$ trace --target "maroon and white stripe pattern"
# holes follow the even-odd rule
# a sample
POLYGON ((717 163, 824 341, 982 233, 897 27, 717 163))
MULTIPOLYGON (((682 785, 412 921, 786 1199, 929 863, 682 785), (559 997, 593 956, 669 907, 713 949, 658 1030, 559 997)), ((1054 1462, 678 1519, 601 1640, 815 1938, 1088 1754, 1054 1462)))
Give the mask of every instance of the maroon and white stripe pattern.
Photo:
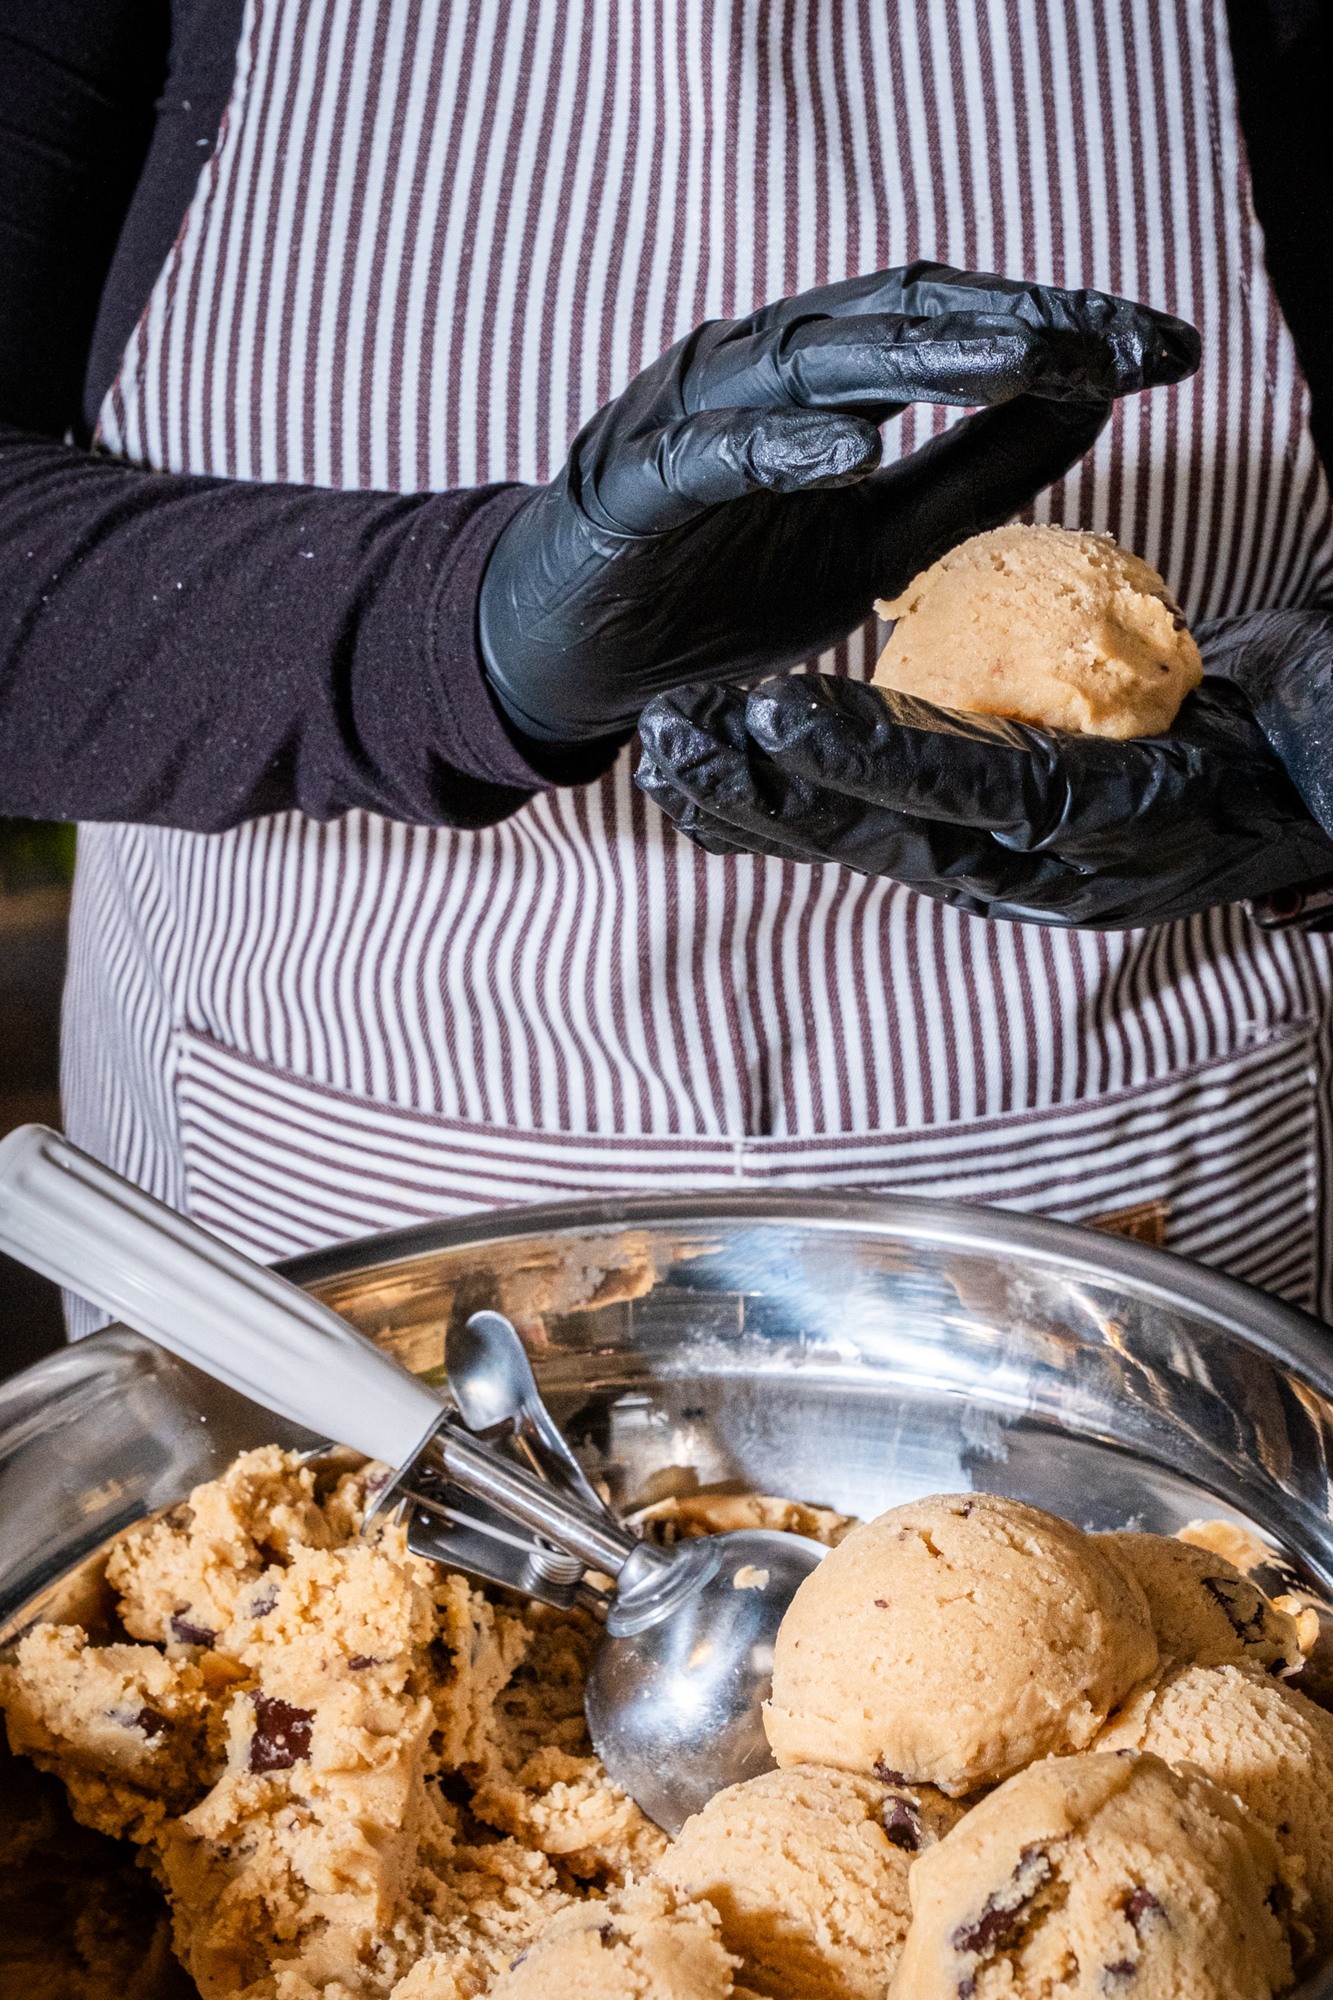
MULTIPOLYGON (((161 468, 407 490, 551 474, 579 424, 698 319, 918 255, 1146 297, 1202 326, 1206 363, 1193 383, 1123 404, 1093 455, 1038 505, 1042 517, 1110 529, 1164 569, 1192 616, 1333 597, 1333 526, 1291 341, 1267 283, 1239 142, 1221 0, 544 0, 251 0, 225 130, 102 415, 107 445, 161 468)), ((435 1211, 611 1186, 761 1182, 914 1186, 1078 1216, 1171 1189, 1173 1242, 1328 1309, 1333 1276, 1315 1276, 1314 1125, 1327 1154, 1329 949, 1321 939, 1263 937, 1235 910, 1150 932, 1072 937, 964 918, 887 883, 755 858, 710 859, 680 840, 631 786, 629 753, 601 785, 554 795, 480 834, 409 828, 354 813, 331 827, 284 815, 215 838, 119 827, 84 830, 68 1023, 67 1117, 81 1142, 267 1255, 435 1211), (310 1162, 320 1157, 337 1198, 311 1199, 310 1162), (1183 1136, 1212 1120, 1216 1145, 1183 1136)), ((907 451, 949 413, 922 410, 889 428, 889 451, 907 451)), ((822 665, 866 674, 872 635, 857 634, 822 665)))
POLYGON ((180 1037, 177 1097, 189 1211, 220 1235, 243 1236, 261 1255, 273 1259, 353 1235, 525 1201, 755 1187, 893 1189, 933 1198, 980 1199, 1071 1220, 1103 1216, 1125 1202, 1164 1201, 1169 1209, 1173 1247, 1288 1295, 1309 1297, 1316 1275, 1312 1223, 1317 1195, 1316 1034, 1298 1025, 1245 1047, 1239 1055, 1194 1065, 1152 1085, 1015 1116, 942 1124, 901 1135, 641 1139, 489 1129, 328 1091, 188 1033, 180 1037))

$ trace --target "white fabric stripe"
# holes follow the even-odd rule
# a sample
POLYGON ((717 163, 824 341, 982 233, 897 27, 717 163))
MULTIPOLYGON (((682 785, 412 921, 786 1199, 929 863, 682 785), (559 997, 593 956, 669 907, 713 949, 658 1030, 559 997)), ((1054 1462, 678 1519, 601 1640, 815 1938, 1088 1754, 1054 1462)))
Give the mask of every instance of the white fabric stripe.
MULTIPOLYGON (((1123 404, 1088 464, 1037 504, 1038 516, 1110 527, 1165 569, 1191 613, 1333 593, 1333 528, 1293 349, 1267 284, 1238 142, 1222 0, 967 0, 948 10, 917 0, 613 0, 250 0, 229 120, 102 418, 106 444, 152 465, 409 489, 550 473, 592 408, 701 315, 735 312, 799 285, 928 254, 1147 296, 1202 323, 1206 365, 1190 385, 1123 404)), ((551 1142, 569 1175, 633 1164, 644 1140, 727 1176, 771 1156, 816 1180, 881 1172, 887 1144, 905 1181, 957 1156, 969 1120, 989 1152, 966 1170, 973 1194, 1046 1201, 1049 1171, 1120 1182, 1100 1152, 1112 1101, 1320 1018, 1319 1158, 1333 1161, 1326 943, 1258 936, 1235 910, 1162 931, 1075 938, 974 922, 883 883, 755 859, 711 860, 681 841, 633 791, 628 755, 600 787, 538 800, 502 827, 475 834, 392 827, 359 813, 325 827, 289 815, 210 840, 141 829, 85 828, 69 1010, 67 1113, 74 1134, 175 1200, 187 1199, 172 1053, 193 1035, 395 1115, 464 1120, 469 1148, 551 1142), (1084 1148, 1010 1163, 998 1133, 1032 1114, 1071 1118, 1084 1148)), ((265 1154, 266 1199, 352 1229, 352 1206, 323 1209, 276 1147, 265 1154)), ((959 415, 911 411, 887 432, 891 454, 959 415)), ((1227 1169, 1243 1212, 1263 1195, 1238 1145, 1227 1169)), ((1213 1234, 1208 1255, 1272 1262, 1269 1249, 1213 1234)), ((495 1171, 522 1199, 547 1183, 509 1157, 495 1171)), ((872 656, 859 633, 836 657, 840 670, 867 674, 872 656)), ((450 1201, 468 1205, 465 1163, 450 1201)))

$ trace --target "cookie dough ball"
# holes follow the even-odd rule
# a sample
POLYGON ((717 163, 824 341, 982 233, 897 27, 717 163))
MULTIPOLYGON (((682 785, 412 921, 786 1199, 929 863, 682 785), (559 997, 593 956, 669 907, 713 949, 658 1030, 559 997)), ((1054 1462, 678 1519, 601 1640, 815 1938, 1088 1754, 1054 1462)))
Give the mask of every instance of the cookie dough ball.
POLYGON ((1158 1653, 1144 1592, 1101 1542, 1065 1521, 1009 1498, 970 1494, 932 1497, 901 1506, 854 1530, 802 1583, 779 1629, 766 1730, 779 1765, 818 1763, 899 1782, 933 1784, 953 1798, 1008 1776, 1040 1756, 1087 1748, 1112 1707, 1157 1667, 1158 1653))
POLYGON ((1048 1760, 1018 1775, 978 1805, 943 1842, 920 1858, 912 1872, 913 1923, 890 1992, 890 2000, 1025 2000, 1108 2000, 1265 2000, 1291 1982, 1292 1964, 1284 1924, 1266 1899, 1278 1888, 1278 1858, 1270 1840, 1235 1801, 1198 1775, 1177 1773, 1156 1757, 1124 1753, 1048 1760))
POLYGON ((1300 1667, 1303 1657, 1296 1619, 1273 1604, 1235 1565, 1219 1555, 1171 1537, 1136 1533, 1115 1533, 1102 1537, 1138 1580, 1147 1599, 1159 1648, 1164 1658, 1210 1665, 1247 1660, 1262 1667, 1300 1667))
POLYGON ((1309 1930, 1320 1957, 1333 1951, 1333 1716, 1258 1666, 1240 1665, 1177 1667, 1130 1699, 1098 1738, 1098 1749, 1130 1747, 1154 1753, 1174 1765, 1188 1763, 1237 1798, 1273 1837, 1281 1855, 1299 1925, 1309 1930))
POLYGON ((732 2000, 734 1962, 719 1940, 717 1914, 706 1905, 678 1900, 663 1883, 646 1883, 608 1900, 580 1903, 560 1912, 490 1990, 492 2000, 732 2000))
POLYGON ((875 683, 953 710, 1010 717, 1045 727, 1123 739, 1169 730, 1183 698, 1202 680, 1202 658, 1167 587, 1155 569, 1105 535, 1046 526, 1011 525, 969 539, 918 575, 896 600, 878 605, 881 616, 897 621, 876 667, 875 683))
POLYGON ((720 1914, 722 1943, 742 1961, 741 1979, 756 1992, 781 2000, 881 2000, 905 1938, 910 1915, 907 1874, 915 1857, 936 1843, 960 1818, 963 1810, 927 1786, 913 1790, 834 1770, 804 1766, 767 1773, 718 1793, 686 1826, 653 1872, 682 1896, 705 1900, 720 1914))

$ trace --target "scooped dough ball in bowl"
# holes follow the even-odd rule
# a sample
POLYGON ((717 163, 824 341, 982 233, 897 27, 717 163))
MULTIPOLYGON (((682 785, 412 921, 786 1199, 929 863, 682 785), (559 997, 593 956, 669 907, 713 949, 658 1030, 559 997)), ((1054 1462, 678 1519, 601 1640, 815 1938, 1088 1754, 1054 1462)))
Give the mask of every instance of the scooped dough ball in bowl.
POLYGON ((912 1863, 956 1824, 964 1809, 930 1787, 906 1788, 836 1770, 807 1765, 764 1774, 720 1792, 686 1823, 677 1839, 654 1866, 653 1874, 681 1896, 706 1902, 719 1913, 723 1946, 740 1959, 744 1986, 775 2000, 882 2000, 910 1922, 908 1879, 912 1863))
POLYGON ((1167 732, 1184 698, 1202 680, 1202 660, 1179 607, 1156 569, 1106 535, 1015 523, 968 539, 918 575, 898 597, 877 607, 882 617, 897 621, 876 665, 875 683, 956 711, 1000 715, 1044 727, 1121 739, 1167 732))
POLYGON ((778 1765, 817 1763, 899 1782, 932 1784, 953 1798, 1007 1777, 1038 1757, 1086 1748, 1113 1706, 1157 1666, 1158 1650, 1143 1590, 1104 1541, 1025 1503, 987 1494, 940 1495, 902 1505, 855 1529, 803 1582, 782 1621, 775 1647, 773 1690, 764 1719, 778 1765))
POLYGON ((1190 1766, 1238 1799, 1275 1841, 1292 1895, 1294 1945, 1305 1964, 1333 1953, 1333 1716, 1265 1669, 1248 1663, 1217 1665, 1175 1665, 1136 1691, 1112 1717, 1096 1743, 1099 1750, 1142 1749, 1177 1767, 1190 1766))
POLYGON ((1156 1756, 1126 1753, 1046 1760, 1013 1778, 973 1809, 944 1841, 921 1857, 910 1877, 913 1922, 890 1992, 890 2000, 1140 2000, 1268 2000, 1291 1985, 1292 1967, 1277 1854, 1271 1840, 1237 1801, 1193 1771, 1175 1771, 1156 1756))
POLYGON ((1109 1533, 1104 1539, 1141 1584, 1147 1599, 1160 1652, 1164 1659, 1208 1665, 1245 1662, 1275 1671, 1300 1669, 1304 1657, 1297 1618, 1275 1604, 1231 1562, 1213 1552, 1172 1537, 1132 1532, 1109 1533))

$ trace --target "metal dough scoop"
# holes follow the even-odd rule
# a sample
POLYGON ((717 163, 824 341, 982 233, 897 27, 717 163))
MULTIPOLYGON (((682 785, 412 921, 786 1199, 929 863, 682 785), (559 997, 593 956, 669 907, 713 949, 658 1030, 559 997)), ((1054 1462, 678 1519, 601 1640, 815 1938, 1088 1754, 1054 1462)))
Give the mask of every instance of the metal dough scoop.
POLYGON ((826 1551, 801 1537, 756 1529, 688 1542, 670 1553, 635 1541, 595 1498, 592 1508, 469 1436, 436 1394, 327 1307, 134 1186, 47 1128, 27 1125, 0 1142, 0 1250, 85 1297, 241 1394, 330 1439, 352 1446, 397 1469, 378 1505, 410 1508, 409 1544, 418 1552, 550 1602, 569 1603, 574 1587, 541 1573, 541 1558, 555 1551, 614 1579, 606 1632, 586 1687, 585 1704, 592 1740, 610 1775, 671 1834, 716 1791, 772 1767, 759 1708, 769 1689, 777 1625, 800 1583, 826 1551))
POLYGON ((449 1389, 470 1431, 482 1432, 509 1421, 514 1424, 514 1440, 536 1475, 566 1492, 594 1514, 604 1515, 613 1525, 618 1525, 587 1477, 540 1395, 523 1343, 511 1322, 497 1311, 475 1312, 462 1327, 452 1326, 446 1335, 445 1358, 449 1389))

